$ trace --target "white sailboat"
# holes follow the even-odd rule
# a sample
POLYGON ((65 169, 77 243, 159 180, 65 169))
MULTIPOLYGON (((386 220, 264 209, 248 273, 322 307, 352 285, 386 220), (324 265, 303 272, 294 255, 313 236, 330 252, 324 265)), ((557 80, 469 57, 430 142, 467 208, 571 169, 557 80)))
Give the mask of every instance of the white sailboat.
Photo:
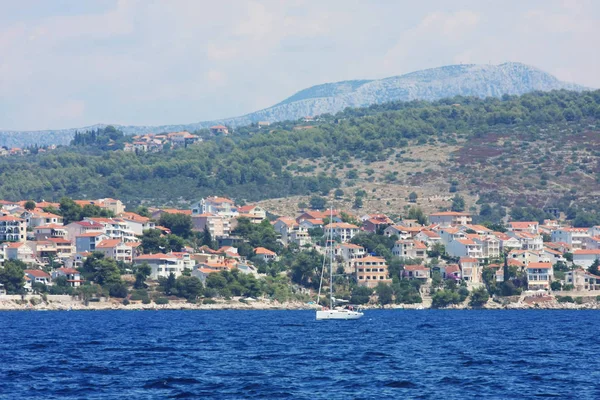
MULTIPOLYGON (((335 299, 333 295, 333 236, 332 229, 330 229, 330 234, 326 241, 323 266, 321 274, 321 278, 317 300, 317 304, 318 304, 320 296, 324 273, 327 259, 329 262, 329 276, 330 280, 329 284, 330 290, 330 303, 329 307, 324 307, 320 310, 316 310, 316 320, 352 320, 361 318, 364 314, 358 310, 354 310, 352 306, 339 306, 335 303, 346 303, 347 301, 335 299), (327 253, 328 243, 331 243, 331 248, 328 256, 327 253)), ((330 215, 330 224, 333 220, 333 211, 331 208, 330 215)))

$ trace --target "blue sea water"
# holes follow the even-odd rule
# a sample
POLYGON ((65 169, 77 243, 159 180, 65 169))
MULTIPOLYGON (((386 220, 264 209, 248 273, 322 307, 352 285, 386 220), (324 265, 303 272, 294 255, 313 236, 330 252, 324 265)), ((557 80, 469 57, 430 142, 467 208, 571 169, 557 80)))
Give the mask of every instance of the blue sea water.
POLYGON ((596 311, 547 311, 371 310, 359 321, 315 321, 314 311, 188 311, 0 312, 0 399, 128 399, 203 398, 226 399, 258 398, 279 399, 377 399, 383 398, 446 399, 526 399, 531 398, 600 399, 600 313, 596 311))

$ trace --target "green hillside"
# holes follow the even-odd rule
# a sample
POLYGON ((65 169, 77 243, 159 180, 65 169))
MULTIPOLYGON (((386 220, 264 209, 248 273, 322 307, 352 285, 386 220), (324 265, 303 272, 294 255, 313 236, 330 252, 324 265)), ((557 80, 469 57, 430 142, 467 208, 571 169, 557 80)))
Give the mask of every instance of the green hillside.
POLYGON ((325 115, 310 125, 289 121, 272 125, 267 130, 252 126, 240 128, 230 137, 208 137, 198 145, 156 153, 127 153, 102 145, 66 146, 50 152, 20 157, 0 158, 0 198, 11 199, 57 200, 64 195, 76 198, 116 197, 132 205, 143 202, 159 205, 181 204, 209 195, 226 195, 238 200, 253 201, 271 198, 313 194, 328 195, 338 188, 350 194, 373 181, 390 187, 399 186, 419 188, 429 185, 440 193, 464 193, 480 199, 480 203, 514 206, 556 207, 572 214, 576 208, 595 210, 597 195, 600 191, 600 143, 598 121, 600 117, 600 91, 582 92, 556 91, 485 99, 458 97, 432 102, 394 102, 357 109, 348 109, 335 115, 325 115), (429 159, 416 159, 410 154, 426 148, 429 159), (370 172, 372 165, 385 166, 370 172))

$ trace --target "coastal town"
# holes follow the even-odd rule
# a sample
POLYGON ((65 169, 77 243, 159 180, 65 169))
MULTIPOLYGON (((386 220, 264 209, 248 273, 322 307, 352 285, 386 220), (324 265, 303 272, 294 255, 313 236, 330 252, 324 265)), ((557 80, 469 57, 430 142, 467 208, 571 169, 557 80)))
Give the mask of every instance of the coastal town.
MULTIPOLYGON (((80 288, 96 284, 82 272, 89 257, 113 260, 121 266, 121 274, 132 279, 140 266, 147 267, 146 282, 158 282, 185 276, 195 278, 206 287, 211 275, 227 271, 252 276, 258 280, 268 276, 268 265, 280 262, 280 254, 266 247, 254 247, 240 255, 239 248, 248 247, 249 240, 238 233, 240 223, 266 227, 275 233, 277 247, 296 254, 305 252, 334 257, 337 271, 346 278, 350 287, 366 289, 366 304, 394 303, 393 298, 382 303, 379 288, 409 281, 417 291, 411 301, 402 302, 394 292, 395 302, 427 307, 436 305, 435 293, 448 288, 460 288, 465 293, 459 300, 442 306, 468 304, 467 295, 511 282, 512 292, 504 293, 504 287, 480 305, 491 304, 493 300, 518 295, 520 301, 534 298, 537 302, 563 300, 583 303, 584 299, 595 300, 600 293, 600 277, 597 272, 600 258, 600 225, 581 228, 569 227, 559 220, 529 221, 508 221, 505 226, 485 226, 473 223, 472 214, 465 212, 442 211, 431 213, 425 222, 406 218, 395 221, 383 214, 359 214, 355 211, 301 209, 295 215, 277 216, 257 205, 238 205, 231 199, 223 197, 206 197, 184 209, 146 208, 141 214, 127 210, 121 201, 111 198, 72 201, 79 208, 94 207, 109 216, 85 217, 65 223, 64 204, 41 201, 1 201, 0 234, 0 262, 17 262, 24 267, 21 291, 0 286, 0 302, 3 306, 38 294, 52 295, 52 286, 59 285, 70 287, 69 295, 76 297, 80 288), (171 227, 159 225, 165 215, 176 215, 191 223, 190 229, 198 236, 211 238, 213 245, 188 241, 174 252, 160 246, 153 251, 143 240, 152 232, 158 237, 174 236, 171 227), (366 239, 390 243, 387 248, 360 245, 366 239)), ((305 295, 295 299, 314 300, 312 285, 303 286, 291 280, 296 292, 305 295)), ((127 292, 117 300, 128 304, 137 302, 134 296, 127 292)), ((285 276, 295 273, 284 266, 277 274, 285 276)), ((252 297, 249 301, 270 300, 263 292, 261 300, 252 297)), ((321 271, 313 271, 312 280, 321 271)), ((222 297, 217 294, 210 303, 222 297)))

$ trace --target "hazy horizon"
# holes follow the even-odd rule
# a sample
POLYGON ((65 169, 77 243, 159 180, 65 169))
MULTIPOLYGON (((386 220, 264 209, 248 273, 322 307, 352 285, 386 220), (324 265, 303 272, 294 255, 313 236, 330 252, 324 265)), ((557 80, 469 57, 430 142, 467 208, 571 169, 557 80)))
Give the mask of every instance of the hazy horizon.
POLYGON ((524 4, 516 1, 494 4, 472 1, 458 1, 450 5, 440 0, 418 5, 407 2, 360 2, 332 1, 324 4, 308 1, 277 2, 260 1, 205 3, 183 0, 164 2, 101 0, 86 3, 69 0, 47 2, 31 0, 17 3, 0 0, 3 10, 0 20, 0 46, 3 56, 0 66, 0 130, 23 131, 83 127, 100 123, 130 125, 157 125, 180 124, 238 116, 269 107, 307 87, 334 81, 382 78, 452 64, 496 64, 518 62, 533 66, 551 74, 561 80, 595 88, 600 87, 600 57, 594 50, 600 31, 600 5, 589 1, 532 1, 524 4))

